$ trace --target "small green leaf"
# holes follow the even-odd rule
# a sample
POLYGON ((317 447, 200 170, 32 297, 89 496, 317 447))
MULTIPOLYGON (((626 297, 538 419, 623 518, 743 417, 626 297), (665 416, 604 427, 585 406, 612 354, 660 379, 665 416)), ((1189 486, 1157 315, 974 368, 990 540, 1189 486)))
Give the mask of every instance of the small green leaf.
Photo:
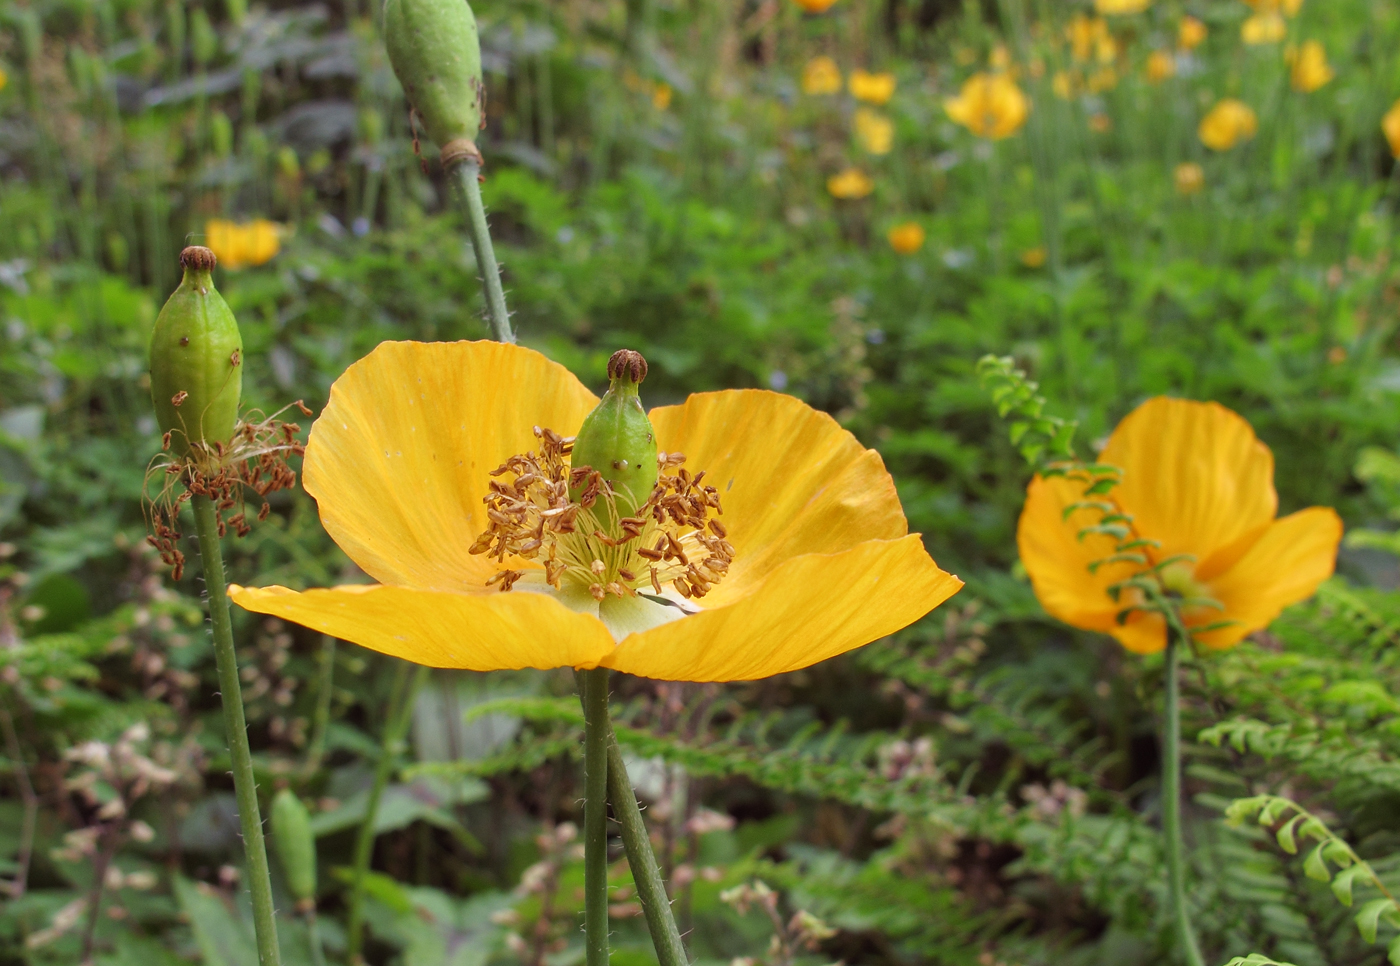
POLYGON ((1387 957, 1392 966, 1400 966, 1400 935, 1397 935, 1391 942, 1388 948, 1387 957))
POLYGON ((1305 861, 1304 868, 1305 875, 1317 881, 1326 882, 1331 881, 1331 872, 1324 859, 1322 854, 1327 843, 1323 842, 1314 848, 1305 861))
POLYGON ((1331 884, 1332 889, 1338 900, 1345 906, 1351 907, 1353 899, 1352 891, 1354 880, 1367 869, 1363 864, 1355 864, 1337 874, 1331 884))
POLYGON ((1304 816, 1296 815, 1282 826, 1279 830, 1276 837, 1281 848, 1290 855, 1297 855, 1298 849, 1294 832, 1296 827, 1304 816))
POLYGON ((1380 897, 1367 902, 1356 915, 1355 920, 1358 929, 1367 943, 1375 943, 1377 936, 1379 920, 1382 914, 1395 908, 1394 902, 1389 897, 1380 897))

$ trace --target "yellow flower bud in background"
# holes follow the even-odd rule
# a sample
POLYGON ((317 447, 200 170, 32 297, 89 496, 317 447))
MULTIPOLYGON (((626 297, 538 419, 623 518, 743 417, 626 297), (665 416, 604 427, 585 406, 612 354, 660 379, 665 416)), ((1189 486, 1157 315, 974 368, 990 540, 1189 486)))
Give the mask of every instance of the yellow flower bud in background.
POLYGON ((1256 14, 1246 19, 1241 27, 1241 37, 1246 45, 1260 45, 1281 42, 1287 34, 1287 24, 1279 13, 1271 11, 1256 14))
POLYGON ((1335 77, 1335 73, 1328 62, 1324 46, 1318 40, 1307 40, 1296 50, 1290 50, 1287 59, 1291 66, 1291 79, 1292 87, 1299 92, 1308 93, 1315 91, 1326 85, 1335 77))
POLYGON ((797 6, 805 12, 809 14, 820 14, 825 12, 835 4, 836 0, 794 0, 797 6))
POLYGON ((801 89, 805 94, 817 96, 838 93, 842 87, 842 75, 836 63, 831 57, 823 55, 811 58, 804 67, 801 78, 801 89))
POLYGON ((1086 86, 1089 92, 1094 94, 1106 92, 1115 88, 1119 81, 1119 76, 1116 70, 1111 66, 1107 66, 1094 71, 1087 79, 1086 86))
POLYGON ((1250 139, 1257 133, 1258 121, 1254 110, 1238 99, 1226 98, 1216 104, 1201 121, 1198 130, 1198 135, 1203 144, 1215 151, 1227 151, 1242 141, 1250 139))
POLYGON ((1159 83, 1174 76, 1176 72, 1176 64, 1175 59, 1171 52, 1163 50, 1155 50, 1149 55, 1146 65, 1146 75, 1149 82, 1154 83, 1159 83))
POLYGON ((927 237, 924 228, 916 222, 905 222, 890 228, 887 234, 887 239, 892 249, 900 255, 910 255, 920 251, 927 237))
POLYGON ((8 80, 8 73, 0 66, 0 90, 3 90, 7 86, 8 80))
POLYGON ((659 111, 664 111, 668 109, 672 101, 673 95, 673 91, 669 84, 663 82, 659 82, 652 88, 651 99, 654 108, 659 111))
POLYGON ((1026 268, 1037 269, 1044 266, 1047 258, 1046 250, 1042 245, 1037 247, 1023 251, 1020 256, 1020 261, 1026 268))
POLYGON ((872 179, 859 169, 849 168, 827 179, 827 191, 835 198, 845 200, 853 200, 866 197, 873 191, 874 183, 872 179))
POLYGON ((1090 130, 1096 133, 1106 133, 1112 129, 1112 120, 1108 115, 1102 112, 1097 112, 1090 115, 1087 120, 1087 124, 1090 130))
POLYGON ((1139 13, 1145 11, 1151 4, 1151 0, 1096 0, 1095 6, 1096 12, 1102 15, 1122 15, 1139 13))
POLYGON ((1180 22, 1178 30, 1178 46, 1184 50, 1191 50, 1200 45, 1207 37, 1208 31, 1204 23, 1200 20, 1192 16, 1184 16, 1180 22))
POLYGON ((1192 162, 1183 162, 1174 169, 1173 178, 1176 191, 1183 196, 1189 196, 1200 192, 1204 188, 1205 177, 1203 169, 1199 164, 1192 162))
POLYGON ((891 73, 885 72, 873 73, 858 69, 850 74, 848 83, 851 94, 858 100, 877 105, 883 105, 891 99, 896 89, 896 77, 891 73))
POLYGON ((965 81, 959 95, 945 100, 945 110, 950 118, 978 136, 996 140, 1011 136, 1026 122, 1030 109, 1030 102, 1008 74, 976 73, 965 81))
POLYGON ((1301 9, 1304 0, 1243 0, 1246 4, 1260 13, 1276 13, 1281 12, 1290 18, 1296 16, 1301 9))
POLYGON ((1394 157, 1400 161, 1400 100, 1397 100, 1383 117, 1381 127, 1394 157))
POLYGON ((871 154, 880 155, 886 154, 891 150, 894 133, 894 126, 891 120, 870 108, 861 107, 854 114, 854 124, 856 136, 862 147, 871 154))
POLYGON ((1052 91, 1058 97, 1065 100, 1071 99, 1078 91, 1080 84, 1077 75, 1067 71, 1057 71, 1052 80, 1052 91))

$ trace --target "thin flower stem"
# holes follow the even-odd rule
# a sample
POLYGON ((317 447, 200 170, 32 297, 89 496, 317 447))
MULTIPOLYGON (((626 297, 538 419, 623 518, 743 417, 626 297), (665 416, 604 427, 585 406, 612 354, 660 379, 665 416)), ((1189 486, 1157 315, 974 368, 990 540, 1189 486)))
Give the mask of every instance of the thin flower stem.
POLYGON ((586 966, 607 966, 609 959, 607 828, 608 744, 610 729, 608 710, 608 668, 576 671, 585 718, 584 767, 585 800, 584 811, 585 882, 584 884, 586 966))
POLYGON ((1163 750, 1162 794, 1163 826, 1168 865, 1170 895, 1182 952, 1189 966, 1205 966, 1191 922, 1186 900, 1185 871, 1182 840, 1180 791, 1181 783, 1179 668, 1180 649, 1189 639, 1174 614, 1167 619, 1171 626, 1166 651, 1165 724, 1163 750))
POLYGON ((307 773, 314 773, 319 767, 324 754, 333 695, 335 658, 338 639, 331 635, 323 635, 319 662, 317 686, 317 702, 315 710, 312 737, 307 755, 306 768, 307 773))
POLYGON ((25 895, 36 833, 39 799, 32 784, 23 755, 23 750, 11 715, 4 705, 0 703, 0 731, 3 731, 7 754, 11 760, 22 803, 23 813, 14 878, 8 883, 0 884, 0 892, 5 893, 10 900, 20 899, 25 895))
POLYGON ((218 529, 217 513, 211 500, 206 495, 193 495, 191 499, 203 568, 226 736, 230 752, 237 804, 248 867, 248 885, 251 896, 257 949, 261 966, 280 966, 281 960, 277 936, 269 867, 243 705, 218 529))
POLYGON ((688 966, 689 960, 682 942, 648 834, 615 736, 608 726, 608 788, 614 816, 620 825, 629 865, 657 955, 660 966, 688 966))
POLYGON ((373 850, 377 812, 408 730, 417 696, 428 678, 429 667, 400 662, 391 695, 388 719, 381 742, 379 759, 357 838, 352 868, 352 886, 347 915, 347 960, 354 965, 362 962, 364 885, 373 850))
POLYGON ((464 161, 452 166, 448 176, 456 189, 455 194, 465 215, 484 290, 487 312, 494 339, 504 343, 516 342, 511 326, 500 276, 499 265, 495 257, 478 180, 480 167, 472 161, 464 161))

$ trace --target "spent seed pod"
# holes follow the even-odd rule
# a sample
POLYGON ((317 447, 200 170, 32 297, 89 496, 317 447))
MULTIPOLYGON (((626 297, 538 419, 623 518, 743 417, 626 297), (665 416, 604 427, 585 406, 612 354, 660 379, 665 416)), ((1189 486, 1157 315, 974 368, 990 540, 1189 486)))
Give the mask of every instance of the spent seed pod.
POLYGON ((213 285, 211 273, 217 261, 211 249, 192 245, 181 252, 184 277, 157 317, 149 348, 151 392, 161 432, 169 434, 171 449, 178 455, 187 455, 192 444, 226 444, 232 436, 241 400, 242 344, 235 316, 213 285))
POLYGON ((466 0, 386 0, 384 11, 384 33, 389 58, 396 75, 429 138, 440 147, 444 164, 466 159, 480 159, 473 140, 483 124, 484 94, 479 36, 475 17, 466 0))
POLYGON ((289 890, 299 904, 314 903, 317 883, 317 862, 315 840, 311 827, 309 813, 298 797, 289 789, 282 789, 273 799, 270 820, 274 848, 285 874, 289 890))
POLYGON ((584 420, 574 442, 570 464, 575 468, 592 467, 612 487, 619 517, 633 516, 650 496, 658 478, 657 447, 652 425, 640 401, 638 389, 647 372, 647 364, 639 352, 619 349, 608 361, 610 386, 600 402, 584 420))

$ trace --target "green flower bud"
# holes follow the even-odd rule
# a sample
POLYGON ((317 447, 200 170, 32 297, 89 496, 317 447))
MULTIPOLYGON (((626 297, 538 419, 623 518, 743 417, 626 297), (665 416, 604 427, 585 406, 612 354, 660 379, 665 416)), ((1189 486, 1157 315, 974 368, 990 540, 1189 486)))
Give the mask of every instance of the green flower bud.
POLYGON ((385 41, 391 64, 409 100, 421 120, 428 137, 442 149, 444 161, 476 156, 474 137, 483 124, 484 89, 482 85, 481 53, 476 21, 467 0, 386 0, 384 11, 385 41))
MULTIPOLYGON (((610 358, 607 369, 611 384, 598 406, 585 418, 574 442, 571 463, 574 470, 587 466, 597 471, 612 488, 619 517, 632 516, 650 496, 658 478, 657 448, 652 425, 639 399, 638 388, 647 374, 647 365, 641 354, 631 350, 619 350, 610 358)), ((580 485, 570 496, 574 499, 584 487, 580 485)))
POLYGON ((288 789, 282 789, 273 799, 270 818, 274 849, 285 874, 289 890, 298 903, 314 902, 317 882, 316 853, 315 838, 311 829, 309 813, 298 797, 288 789))
POLYGON ((226 443, 232 437, 241 398, 242 354, 241 336, 233 314, 212 283, 211 272, 217 261, 213 251, 194 245, 180 253, 185 276, 157 317, 149 349, 152 398, 161 430, 169 435, 173 451, 184 456, 192 443, 226 443))

